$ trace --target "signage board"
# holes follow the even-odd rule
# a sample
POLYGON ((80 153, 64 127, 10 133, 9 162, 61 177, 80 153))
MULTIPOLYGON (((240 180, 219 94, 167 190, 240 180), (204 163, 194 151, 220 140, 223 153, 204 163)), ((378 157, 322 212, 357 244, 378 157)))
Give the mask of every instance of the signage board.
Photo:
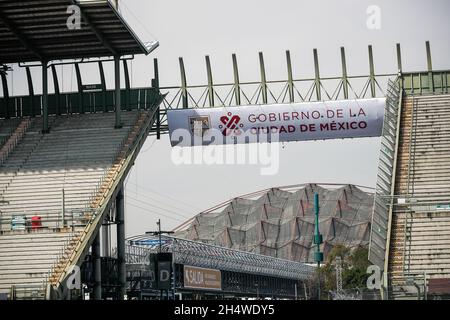
POLYGON ((220 270, 195 267, 184 265, 184 287, 192 289, 213 290, 222 290, 221 276, 221 272, 220 270))
POLYGON ((217 145, 224 144, 241 144, 259 142, 279 142, 352 138, 381 136, 383 124, 386 98, 374 98, 372 99, 362 99, 281 104, 195 109, 186 109, 168 110, 167 115, 168 119, 170 140, 172 146, 217 145))

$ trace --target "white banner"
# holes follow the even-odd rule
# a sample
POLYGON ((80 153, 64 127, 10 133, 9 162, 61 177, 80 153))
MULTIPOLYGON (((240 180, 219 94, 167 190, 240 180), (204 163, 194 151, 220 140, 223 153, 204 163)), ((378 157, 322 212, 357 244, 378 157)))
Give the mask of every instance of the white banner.
POLYGON ((385 106, 386 101, 383 97, 374 99, 346 100, 318 102, 253 106, 228 107, 197 109, 186 109, 168 110, 169 133, 172 146, 190 146, 197 145, 250 143, 255 142, 298 141, 348 138, 371 137, 381 136, 385 106))

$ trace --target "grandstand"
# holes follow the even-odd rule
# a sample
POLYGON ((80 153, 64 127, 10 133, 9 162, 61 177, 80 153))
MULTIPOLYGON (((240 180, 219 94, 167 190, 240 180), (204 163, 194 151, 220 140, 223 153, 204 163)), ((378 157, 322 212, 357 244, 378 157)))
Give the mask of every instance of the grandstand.
POLYGON ((430 284, 441 283, 440 295, 448 295, 450 287, 443 289, 442 285, 450 276, 449 246, 450 192, 448 122, 450 111, 450 96, 448 95, 450 75, 448 71, 433 71, 431 67, 431 57, 428 49, 428 61, 429 71, 425 73, 405 73, 397 85, 392 84, 389 104, 392 108, 392 130, 386 130, 383 138, 385 142, 381 153, 377 191, 371 236, 370 260, 385 271, 383 290, 385 297, 395 299, 424 298, 430 284))
POLYGON ((314 194, 318 193, 321 200, 319 221, 320 225, 320 231, 324 239, 323 250, 325 257, 335 245, 340 244, 350 247, 368 246, 373 200, 373 194, 366 189, 352 185, 305 184, 303 185, 274 188, 239 197, 201 213, 175 229, 177 237, 198 241, 294 261, 314 263, 314 249, 316 245, 312 242, 314 233, 314 194))
MULTIPOLYGON (((0 5, 0 39, 9 43, 9 50, 0 50, 0 63, 38 62, 42 67, 43 95, 35 95, 30 70, 33 65, 26 65, 29 96, 10 97, 5 75, 7 68, 2 69, 3 96, 0 101, 0 188, 0 293, 11 299, 65 298, 61 294, 66 288, 65 280, 73 266, 81 265, 92 244, 96 240, 106 214, 117 226, 119 248, 124 246, 123 182, 158 115, 157 111, 162 98, 157 88, 131 89, 126 59, 127 55, 148 54, 157 47, 157 43, 144 44, 134 34, 110 1, 80 2, 81 22, 80 28, 67 28, 67 9, 74 1, 3 1, 0 5), (62 60, 78 61, 87 58, 97 58, 102 83, 92 86, 97 90, 87 90, 83 84, 77 63, 78 92, 70 93, 60 92, 58 78, 54 68, 62 60), (115 90, 107 90, 103 70, 103 62, 113 56, 115 64, 115 90), (47 73, 49 67, 53 72, 54 93, 48 94, 47 73), (120 88, 120 61, 123 57, 126 89, 120 88), (30 14, 25 20, 15 13, 25 11, 30 14), (114 211, 114 218, 110 218, 110 211, 114 211), (50 26, 53 33, 47 33, 50 26)), ((125 285, 124 261, 121 263, 123 289, 125 285)))

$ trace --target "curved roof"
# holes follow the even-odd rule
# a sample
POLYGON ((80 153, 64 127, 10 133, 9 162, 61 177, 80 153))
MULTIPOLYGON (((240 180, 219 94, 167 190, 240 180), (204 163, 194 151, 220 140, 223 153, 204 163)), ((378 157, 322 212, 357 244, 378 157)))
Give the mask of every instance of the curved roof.
POLYGON ((157 42, 146 44, 141 42, 109 0, 23 0, 19 1, 13 0, 2 0, 0 4, 0 63, 10 63, 57 60, 129 55, 136 54, 147 54, 157 47, 157 42), (73 14, 79 14, 72 9, 75 4, 79 9, 80 24, 75 24, 76 20, 72 19, 73 14))
POLYGON ((315 227, 314 200, 314 192, 319 194, 320 204, 319 227, 324 239, 324 243, 322 249, 325 255, 337 244, 341 244, 351 247, 368 245, 371 219, 373 207, 373 194, 368 188, 351 185, 302 184, 301 185, 273 188, 242 196, 231 200, 199 214, 186 222, 176 229, 175 236, 182 238, 208 243, 300 262, 314 262, 314 245, 312 241, 315 227))

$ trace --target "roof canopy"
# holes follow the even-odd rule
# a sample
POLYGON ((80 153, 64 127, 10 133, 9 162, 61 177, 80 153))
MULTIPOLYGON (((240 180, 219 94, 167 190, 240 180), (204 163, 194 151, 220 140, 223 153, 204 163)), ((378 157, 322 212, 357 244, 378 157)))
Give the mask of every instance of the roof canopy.
POLYGON ((128 55, 133 54, 148 54, 157 47, 158 43, 144 44, 137 37, 120 14, 108 0, 15 0, 1 0, 0 5, 0 63, 11 63, 58 60, 128 55))

